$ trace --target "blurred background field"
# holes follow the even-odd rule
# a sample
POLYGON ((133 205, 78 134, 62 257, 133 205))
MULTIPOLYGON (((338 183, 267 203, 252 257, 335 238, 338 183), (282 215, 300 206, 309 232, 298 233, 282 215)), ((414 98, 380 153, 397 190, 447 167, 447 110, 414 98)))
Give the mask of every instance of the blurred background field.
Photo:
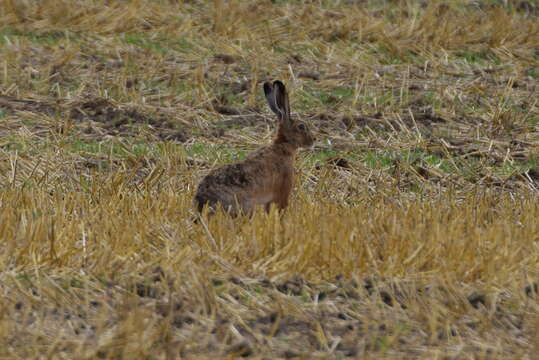
POLYGON ((539 305, 537 301, 539 269, 539 2, 515 0, 389 1, 60 1, 0 0, 0 319, 0 358, 18 358, 277 359, 414 358, 437 359, 532 359, 539 351, 539 305), (281 78, 290 89, 292 113, 307 122, 317 137, 314 149, 298 153, 296 187, 290 207, 282 216, 274 212, 233 220, 222 214, 194 225, 192 199, 197 182, 213 167, 244 158, 249 152, 271 141, 275 122, 263 99, 262 82, 281 78))

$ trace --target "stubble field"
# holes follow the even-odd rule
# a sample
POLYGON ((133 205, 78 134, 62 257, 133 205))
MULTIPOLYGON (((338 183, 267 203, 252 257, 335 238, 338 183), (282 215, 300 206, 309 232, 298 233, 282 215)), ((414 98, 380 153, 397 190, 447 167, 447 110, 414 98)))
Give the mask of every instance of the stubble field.
POLYGON ((281 359, 536 359, 539 352, 539 101, 539 3, 535 1, 257 1, 30 1, 0 0, 0 358, 110 359, 281 359), (198 182, 213 167, 244 158, 252 150, 271 141, 276 122, 263 100, 262 82, 281 78, 290 90, 292 112, 308 123, 316 136, 315 148, 298 153, 296 182, 290 206, 283 214, 258 212, 251 218, 232 219, 222 213, 194 224, 192 198, 198 182))

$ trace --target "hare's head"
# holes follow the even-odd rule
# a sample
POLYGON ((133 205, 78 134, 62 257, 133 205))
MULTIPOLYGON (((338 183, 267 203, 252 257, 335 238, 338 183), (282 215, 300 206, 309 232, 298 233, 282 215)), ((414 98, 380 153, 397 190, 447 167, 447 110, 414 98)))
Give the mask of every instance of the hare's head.
POLYGON ((314 141, 314 137, 306 124, 300 121, 291 119, 288 95, 284 84, 281 81, 277 80, 272 83, 266 81, 263 86, 266 98, 271 109, 279 118, 279 129, 277 141, 288 143, 296 147, 310 147, 314 141))

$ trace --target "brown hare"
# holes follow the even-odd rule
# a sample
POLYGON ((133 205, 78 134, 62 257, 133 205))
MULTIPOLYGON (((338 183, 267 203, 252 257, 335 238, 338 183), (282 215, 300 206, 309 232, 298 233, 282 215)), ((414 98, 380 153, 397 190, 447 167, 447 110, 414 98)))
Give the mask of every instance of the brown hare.
POLYGON ((209 208, 209 213, 213 213, 219 205, 233 216, 240 214, 252 214, 256 206, 263 205, 268 212, 273 202, 280 210, 286 208, 293 184, 294 170, 294 159, 297 149, 301 147, 309 147, 313 144, 314 138, 305 123, 291 119, 288 95, 284 84, 277 80, 272 83, 268 82, 263 84, 264 93, 270 108, 278 117, 278 127, 277 134, 271 145, 264 146, 252 153, 243 161, 223 166, 212 171, 202 180, 198 187, 194 200, 195 205, 200 213, 206 204, 209 208))

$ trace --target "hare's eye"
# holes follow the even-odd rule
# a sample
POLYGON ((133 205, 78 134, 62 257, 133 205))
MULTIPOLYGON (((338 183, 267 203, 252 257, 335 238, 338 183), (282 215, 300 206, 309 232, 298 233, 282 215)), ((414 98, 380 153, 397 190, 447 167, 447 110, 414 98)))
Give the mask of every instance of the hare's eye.
POLYGON ((300 123, 301 124, 298 124, 297 128, 299 129, 297 130, 304 131, 306 130, 306 126, 304 124, 300 123))

